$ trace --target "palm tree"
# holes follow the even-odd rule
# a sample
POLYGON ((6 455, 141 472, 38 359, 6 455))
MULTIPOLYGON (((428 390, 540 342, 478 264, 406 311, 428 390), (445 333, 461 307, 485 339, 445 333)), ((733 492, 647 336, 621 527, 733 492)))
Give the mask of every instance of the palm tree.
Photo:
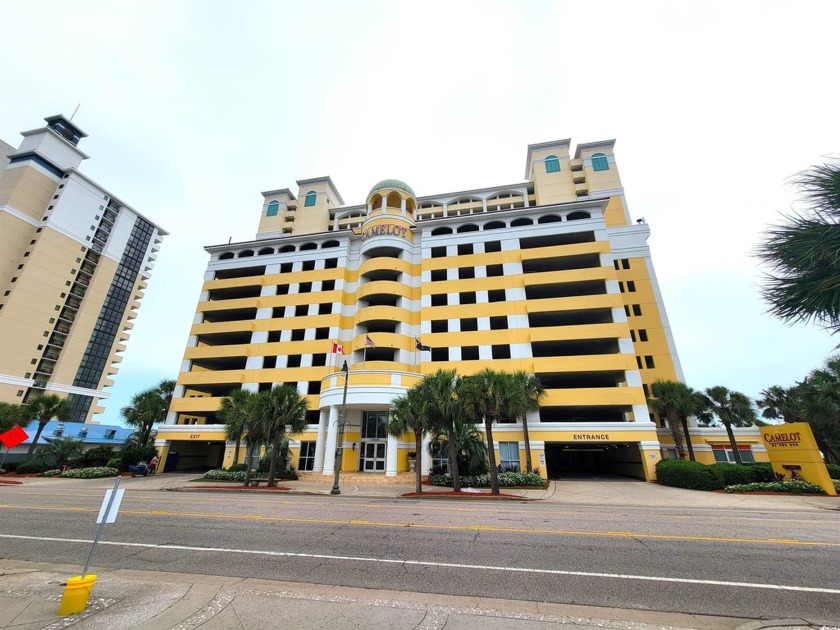
POLYGON ((690 460, 695 462, 695 457, 691 441, 687 418, 701 412, 705 404, 703 397, 697 392, 685 384, 677 381, 663 380, 658 380, 651 385, 652 398, 647 401, 649 408, 654 412, 667 419, 668 424, 679 458, 685 459, 685 450, 683 446, 683 437, 685 438, 688 449, 690 460))
POLYGON ((798 399, 801 406, 801 417, 809 423, 820 449, 829 463, 840 463, 840 358, 832 357, 827 360, 824 368, 813 370, 804 381, 794 388, 794 394, 798 399))
POLYGON ((72 460, 80 457, 84 451, 84 443, 80 440, 69 436, 54 439, 38 451, 39 455, 43 456, 47 459, 52 462, 55 468, 60 468, 72 460))
POLYGON ((163 380, 158 386, 141 391, 133 396, 129 405, 122 409, 121 413, 127 425, 137 427, 137 446, 144 447, 149 443, 153 426, 165 420, 171 401, 175 381, 163 380))
POLYGON ((37 419, 39 424, 35 435, 29 448, 27 455, 31 457, 34 451, 44 427, 51 419, 56 418, 60 420, 67 420, 72 411, 72 407, 69 401, 54 394, 47 394, 35 398, 25 406, 25 411, 28 417, 37 419))
MULTIPOLYGON (((423 437, 428 432, 430 424, 426 410, 427 400, 420 383, 407 391, 406 394, 394 400, 386 430, 389 436, 398 437, 409 432, 413 432, 415 439, 415 453, 421 453, 423 437)), ((416 493, 422 493, 422 473, 421 466, 415 466, 416 478, 416 493)))
POLYGON ((429 446, 429 452, 433 454, 437 453, 448 452, 450 436, 454 442, 456 452, 459 460, 459 473, 475 475, 488 473, 488 466, 487 445, 483 435, 469 419, 460 416, 455 419, 454 429, 451 435, 439 434, 434 436, 429 446))
POLYGON ((488 451, 492 494, 499 494, 498 474, 492 429, 493 424, 504 418, 521 418, 532 405, 526 400, 525 392, 521 385, 511 374, 485 369, 477 373, 462 379, 459 396, 467 416, 477 422, 483 421, 488 451))
POLYGON ((784 216, 785 221, 780 225, 771 227, 766 233, 766 241, 757 249, 757 256, 770 265, 772 271, 767 277, 761 294, 770 305, 770 312, 785 321, 815 322, 824 324, 835 331, 840 330, 840 256, 836 256, 840 248, 840 159, 814 166, 796 176, 794 182, 800 190, 807 209, 784 216))
POLYGON ((740 392, 730 390, 724 386, 717 386, 706 389, 704 393, 709 409, 721 422, 725 426, 732 450, 737 464, 743 464, 733 431, 732 426, 742 427, 751 426, 756 419, 756 413, 750 398, 740 392))
POLYGON ((256 394, 245 389, 238 389, 232 391, 229 395, 223 398, 220 405, 218 416, 225 424, 226 441, 235 441, 235 448, 233 460, 234 465, 238 463, 242 437, 245 432, 248 419, 252 413, 256 394))
POLYGON ((26 417, 25 406, 0 401, 0 433, 4 432, 22 423, 26 417))
POLYGON ((523 392, 525 396, 525 411, 520 417, 522 422, 523 430, 523 438, 525 443, 526 467, 526 472, 532 472, 532 464, 527 413, 539 411, 539 401, 546 395, 546 391, 540 380, 536 375, 521 371, 515 371, 512 375, 513 380, 517 383, 517 388, 523 392))
POLYGON ((280 445, 286 431, 286 426, 290 425, 291 434, 300 433, 306 430, 306 412, 308 408, 308 402, 296 389, 286 385, 275 386, 271 391, 260 392, 254 406, 255 419, 260 426, 271 448, 268 480, 267 486, 277 486, 275 478, 277 458, 280 451, 280 445))
POLYGON ((254 453, 259 450, 266 441, 266 435, 263 427, 254 413, 254 409, 258 400, 256 397, 252 405, 251 412, 246 418, 244 427, 246 451, 246 468, 244 482, 243 486, 248 487, 251 481, 252 468, 252 464, 254 453))
POLYGON ((762 417, 769 419, 782 419, 785 423, 801 421, 802 415, 801 406, 802 402, 796 387, 786 388, 779 386, 772 386, 765 389, 760 393, 762 397, 756 400, 756 404, 762 410, 762 417))
MULTIPOLYGON (((433 374, 424 376, 421 387, 426 398, 427 410, 431 431, 436 434, 454 435, 456 423, 462 412, 458 397, 458 386, 459 378, 454 370, 439 370, 433 374)), ((457 458, 458 451, 455 440, 448 440, 449 466, 453 481, 453 491, 460 492, 460 477, 457 458)))

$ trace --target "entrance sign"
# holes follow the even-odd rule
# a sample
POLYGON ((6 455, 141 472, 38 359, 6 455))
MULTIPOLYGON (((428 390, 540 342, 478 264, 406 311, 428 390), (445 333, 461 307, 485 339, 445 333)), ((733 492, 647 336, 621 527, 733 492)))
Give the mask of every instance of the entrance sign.
POLYGON ((383 235, 389 235, 398 236, 403 238, 407 237, 408 227, 392 224, 383 224, 363 230, 362 233, 362 240, 366 240, 371 237, 383 235))
POLYGON ((784 423, 786 424, 761 427, 762 438, 774 471, 787 478, 798 478, 820 486, 830 495, 837 495, 810 427, 809 423, 784 423))

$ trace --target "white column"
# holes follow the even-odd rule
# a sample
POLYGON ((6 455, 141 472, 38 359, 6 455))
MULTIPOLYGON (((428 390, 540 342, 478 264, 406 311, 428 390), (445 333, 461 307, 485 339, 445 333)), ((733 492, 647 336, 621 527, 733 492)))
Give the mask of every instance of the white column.
POLYGON ((329 409, 326 443, 322 473, 324 475, 334 475, 335 471, 335 456, 337 436, 337 430, 338 408, 332 405, 329 409))
POLYGON ((383 195, 381 198, 381 210, 382 214, 386 214, 387 204, 387 198, 383 195))
POLYGON ((420 455, 421 475, 427 476, 430 474, 431 462, 431 457, 429 453, 429 445, 431 441, 429 434, 425 434, 422 443, 422 451, 420 455))
POLYGON ((406 215, 406 200, 405 198, 401 198, 401 215, 404 216, 406 215))
POLYGON ((313 472, 322 472, 324 465, 324 459, 329 411, 325 409, 320 412, 315 455, 313 472))
POLYGON ((397 476, 397 458, 398 444, 396 436, 388 436, 387 440, 386 463, 386 470, 385 477, 393 477, 397 476))

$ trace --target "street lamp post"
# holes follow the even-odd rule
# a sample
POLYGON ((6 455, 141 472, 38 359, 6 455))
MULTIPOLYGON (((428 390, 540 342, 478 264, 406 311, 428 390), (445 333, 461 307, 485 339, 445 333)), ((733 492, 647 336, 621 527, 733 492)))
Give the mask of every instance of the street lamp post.
POLYGON ((334 484, 330 494, 335 495, 340 495, 339 480, 343 453, 344 435, 345 427, 347 423, 346 416, 346 407, 349 372, 346 359, 340 371, 344 374, 344 384, 342 404, 340 418, 337 422, 338 428, 338 438, 336 446, 334 470, 334 484))

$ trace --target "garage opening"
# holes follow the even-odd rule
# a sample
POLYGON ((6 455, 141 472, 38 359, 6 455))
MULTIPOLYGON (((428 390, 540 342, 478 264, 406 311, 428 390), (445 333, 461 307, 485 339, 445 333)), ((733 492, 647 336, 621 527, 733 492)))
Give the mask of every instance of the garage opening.
POLYGON ((224 456, 225 443, 221 441, 216 442, 200 441, 172 441, 169 450, 164 466, 164 472, 177 471, 189 471, 204 472, 211 469, 222 467, 224 456))
POLYGON ((545 442, 546 470, 549 479, 585 478, 590 479, 618 476, 631 477, 645 480, 641 452, 637 443, 587 443, 545 442))

